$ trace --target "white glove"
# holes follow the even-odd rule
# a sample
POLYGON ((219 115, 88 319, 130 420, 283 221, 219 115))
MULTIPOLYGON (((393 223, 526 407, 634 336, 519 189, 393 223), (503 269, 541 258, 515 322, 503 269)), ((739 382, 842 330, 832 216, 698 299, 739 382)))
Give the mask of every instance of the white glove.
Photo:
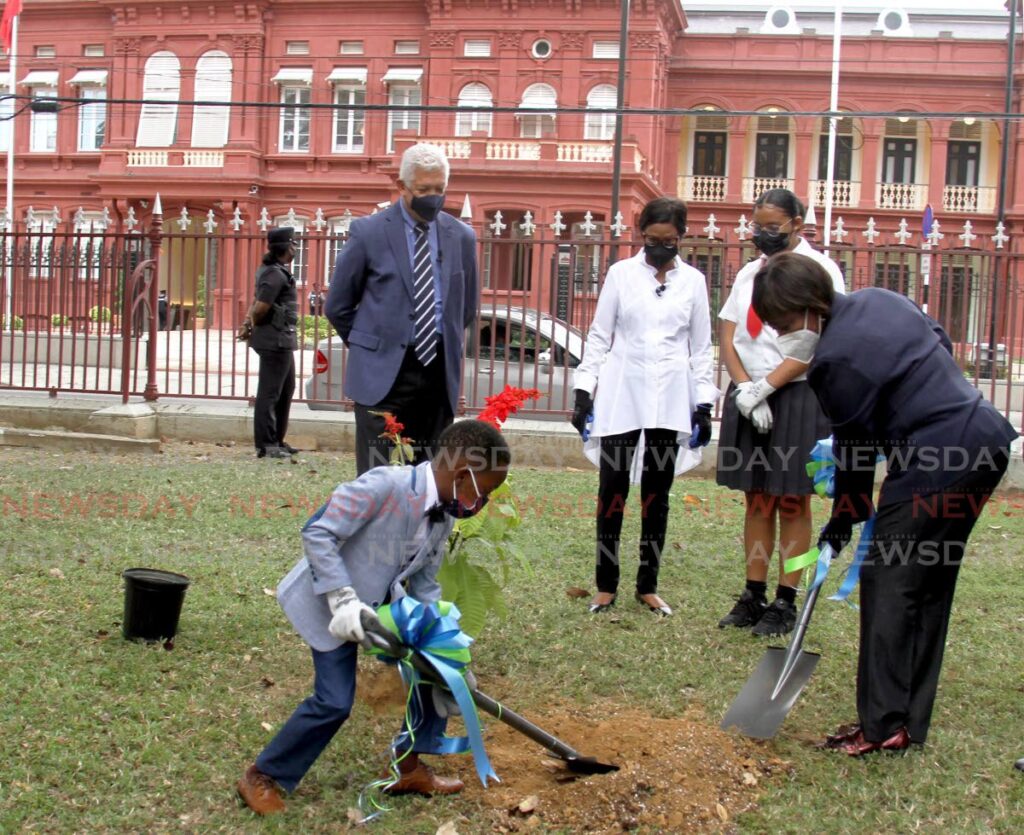
POLYGON ((761 401, 751 412, 750 419, 758 433, 765 434, 771 430, 773 423, 773 416, 770 408, 766 401, 761 401))
POLYGON ((751 413, 755 406, 762 402, 776 390, 766 379, 761 379, 743 388, 737 387, 736 400, 737 408, 744 417, 750 419, 751 413))
MULTIPOLYGON (((447 689, 435 684, 431 688, 431 696, 435 713, 442 718, 461 715, 461 711, 452 693, 447 689)), ((475 677, 470 670, 465 670, 465 680, 470 690, 475 690, 477 686, 475 677)))
POLYGON ((363 610, 373 613, 372 609, 360 601, 353 587, 343 587, 326 593, 327 599, 332 615, 332 619, 328 627, 331 634, 340 640, 347 642, 362 642, 365 636, 360 617, 363 610))

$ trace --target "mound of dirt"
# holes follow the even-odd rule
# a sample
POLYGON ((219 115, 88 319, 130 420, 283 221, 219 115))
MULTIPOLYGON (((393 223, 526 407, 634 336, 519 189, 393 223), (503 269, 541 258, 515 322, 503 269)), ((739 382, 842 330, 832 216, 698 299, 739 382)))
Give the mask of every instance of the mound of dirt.
MULTIPOLYGON (((764 779, 787 770, 788 764, 765 753, 754 744, 728 734, 693 710, 678 718, 654 717, 637 709, 606 702, 588 704, 585 715, 577 706, 553 704, 527 712, 527 718, 585 755, 621 766, 619 771, 603 775, 580 776, 568 771, 560 760, 547 756, 544 749, 502 723, 483 715, 486 749, 501 782, 483 790, 469 757, 446 757, 443 773, 457 773, 466 783, 465 797, 484 807, 490 829, 501 832, 523 832, 537 829, 608 833, 640 828, 681 832, 728 830, 735 816, 755 806, 764 779)), ((401 703, 400 683, 394 674, 365 676, 362 670, 360 699, 376 707, 401 703)), ((461 723, 452 722, 449 733, 460 733, 461 723)))

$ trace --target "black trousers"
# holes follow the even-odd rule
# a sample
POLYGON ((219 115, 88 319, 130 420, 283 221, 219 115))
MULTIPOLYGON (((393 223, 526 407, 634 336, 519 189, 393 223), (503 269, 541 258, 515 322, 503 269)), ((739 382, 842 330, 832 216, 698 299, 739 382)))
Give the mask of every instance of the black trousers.
POLYGON ((256 450, 262 450, 269 446, 276 446, 283 442, 287 431, 290 409, 295 387, 295 368, 293 352, 286 350, 271 350, 257 349, 260 358, 258 382, 254 415, 254 438, 256 450))
POLYGON ((385 419, 376 412, 388 412, 405 425, 404 436, 412 440, 415 454, 414 463, 419 463, 431 457, 437 448, 437 439, 442 430, 454 421, 447 391, 443 346, 439 344, 437 357, 426 367, 417 359, 413 349, 408 349, 394 384, 389 392, 379 403, 373 405, 355 404, 357 476, 375 467, 389 464, 394 444, 388 439, 379 437, 384 431, 385 419))
MULTIPOLYGON (((645 447, 641 480, 641 531, 636 589, 641 594, 656 593, 661 555, 664 547, 669 509, 669 493, 673 480, 678 447, 676 430, 644 429, 645 447)), ((630 487, 629 476, 640 433, 640 429, 625 433, 601 438, 601 450, 596 533, 596 586, 600 592, 617 593, 620 573, 619 550, 623 514, 630 487)))
POLYGON ((945 491, 879 507, 871 546, 861 573, 861 628, 857 686, 857 709, 866 740, 880 743, 905 726, 914 742, 923 743, 927 738, 938 682, 957 577, 967 541, 985 503, 1009 465, 1007 449, 992 450, 995 466, 983 466, 965 475, 945 491))

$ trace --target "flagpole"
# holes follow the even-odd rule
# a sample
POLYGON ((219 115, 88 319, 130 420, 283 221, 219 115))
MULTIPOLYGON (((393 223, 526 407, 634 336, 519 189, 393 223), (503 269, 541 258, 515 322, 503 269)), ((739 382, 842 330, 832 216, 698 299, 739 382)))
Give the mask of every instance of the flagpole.
MULTIPOLYGON (((13 332, 12 300, 13 270, 14 261, 13 252, 14 213, 13 209, 15 145, 15 125, 16 99, 11 98, 11 115, 8 120, 9 129, 8 138, 6 182, 6 206, 5 210, 7 235, 6 246, 7 265, 5 285, 4 322, 7 330, 13 332)), ((11 40, 9 55, 9 93, 11 97, 16 95, 16 62, 19 15, 12 17, 11 40)))
MULTIPOLYGON (((831 239, 831 227, 832 219, 837 118, 833 116, 829 120, 824 216, 824 251, 828 256, 831 239)), ((830 92, 830 111, 838 112, 838 95, 840 66, 842 2, 836 2, 834 10, 834 22, 831 85, 830 92)))

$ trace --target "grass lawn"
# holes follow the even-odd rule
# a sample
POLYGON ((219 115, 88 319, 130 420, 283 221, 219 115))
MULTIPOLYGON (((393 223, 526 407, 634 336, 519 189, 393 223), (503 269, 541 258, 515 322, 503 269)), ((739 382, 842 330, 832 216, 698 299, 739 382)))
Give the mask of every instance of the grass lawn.
MULTIPOLYGON (((270 592, 299 556, 299 526, 336 483, 354 475, 353 459, 325 452, 295 463, 257 461, 240 448, 170 445, 163 456, 132 458, 0 448, 4 617, 0 620, 3 696, 0 706, 0 832, 340 831, 361 787, 375 775, 396 720, 359 707, 277 820, 258 821, 233 798, 233 782, 306 693, 312 673, 307 651, 285 620, 270 592), (136 565, 180 571, 193 578, 174 651, 124 642, 119 632, 123 601, 120 571, 136 565)), ((856 612, 832 601, 820 603, 805 646, 824 654, 811 682, 766 753, 792 763, 792 770, 765 780, 758 808, 725 825, 738 831, 959 832, 1024 832, 1024 776, 1010 767, 1024 752, 1024 608, 1021 604, 1021 502, 1005 498, 990 505, 979 524, 960 581, 931 736, 924 751, 858 761, 815 751, 808 742, 855 716, 853 693, 858 625, 856 612)), ((517 537, 533 571, 514 570, 508 590, 511 616, 490 625, 474 649, 474 666, 483 689, 500 682, 499 697, 529 715, 553 700, 597 705, 610 701, 667 717, 695 711, 715 726, 766 647, 747 633, 715 627, 742 587, 739 496, 700 479, 677 481, 660 590, 677 617, 658 621, 623 595, 614 618, 595 618, 564 592, 571 585, 593 590, 591 509, 597 473, 520 469, 513 474, 517 495, 530 498, 517 537)), ((459 832, 486 831, 471 800, 398 799, 376 832, 430 832, 460 814, 459 832)), ((636 500, 624 534, 624 592, 631 592, 637 527, 636 500)))

